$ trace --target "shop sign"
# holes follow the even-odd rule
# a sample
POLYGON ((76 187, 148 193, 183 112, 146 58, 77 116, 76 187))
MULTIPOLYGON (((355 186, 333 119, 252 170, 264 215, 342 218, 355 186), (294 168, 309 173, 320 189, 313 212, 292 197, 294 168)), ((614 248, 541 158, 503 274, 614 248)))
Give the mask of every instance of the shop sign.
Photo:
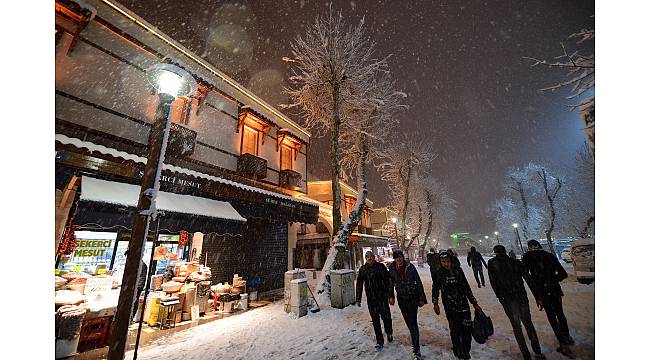
POLYGON ((84 290, 84 294, 89 294, 99 292, 107 291, 111 290, 112 286, 112 276, 108 276, 104 277, 92 277, 87 279, 85 288, 84 290))
MULTIPOLYGON (((168 184, 178 185, 198 189, 202 189, 202 182, 196 181, 181 178, 171 175, 161 175, 161 181, 168 184)), ((135 176, 141 179, 144 173, 140 168, 135 171, 135 176)))
POLYGON ((284 207, 290 208, 292 209, 296 207, 296 205, 287 201, 286 201, 280 199, 267 197, 265 200, 266 203, 284 207))
POLYGON ((112 240, 81 240, 77 242, 77 248, 74 253, 74 257, 103 257, 105 253, 107 248, 111 248, 112 240))

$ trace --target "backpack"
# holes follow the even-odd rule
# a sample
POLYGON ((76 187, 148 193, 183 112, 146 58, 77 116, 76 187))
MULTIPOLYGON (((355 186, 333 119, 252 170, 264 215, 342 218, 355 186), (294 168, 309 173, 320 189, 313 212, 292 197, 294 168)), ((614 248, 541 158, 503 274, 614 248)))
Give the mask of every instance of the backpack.
POLYGON ((477 343, 481 344, 485 343, 489 336, 493 335, 494 331, 493 325, 490 317, 488 317, 482 312, 475 312, 475 316, 473 321, 472 332, 472 336, 477 343))

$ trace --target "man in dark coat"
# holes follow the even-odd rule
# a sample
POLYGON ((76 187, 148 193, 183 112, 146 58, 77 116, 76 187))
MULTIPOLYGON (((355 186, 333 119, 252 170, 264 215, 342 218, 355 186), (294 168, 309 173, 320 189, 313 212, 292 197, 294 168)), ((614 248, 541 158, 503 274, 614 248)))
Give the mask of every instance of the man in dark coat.
POLYGON ((462 272, 461 264, 456 254, 451 248, 447 250, 447 254, 450 256, 452 263, 453 266, 459 268, 462 272))
POLYGON ((427 263, 429 266, 432 279, 433 279, 433 275, 440 267, 439 254, 434 250, 436 249, 431 248, 429 253, 427 253, 427 263))
POLYGON ((470 252, 468 252, 467 259, 468 264, 472 269, 479 288, 481 288, 481 286, 485 287, 485 284, 483 272, 483 265, 487 268, 487 264, 480 253, 476 249, 473 245, 470 249, 470 252), (480 279, 478 278, 480 274, 480 279))
POLYGON ((575 342, 570 335, 566 318, 563 312, 562 303, 562 299, 563 293, 559 282, 567 278, 568 275, 556 257, 550 253, 542 250, 540 243, 534 239, 527 242, 528 250, 523 256, 522 260, 525 271, 530 278, 531 290, 536 298, 537 304, 540 310, 545 310, 550 324, 560 344, 558 351, 571 358, 575 356, 570 346, 575 342))
POLYGON ((501 245, 494 246, 495 257, 488 261, 488 274, 490 282, 495 294, 502 305, 511 323, 515 337, 521 352, 525 360, 530 360, 531 358, 522 329, 521 322, 526 329, 533 351, 536 355, 536 359, 544 359, 535 328, 532 322, 531 318, 527 293, 524 286, 523 279, 531 286, 529 276, 524 270, 523 264, 519 260, 510 258, 507 254, 505 247, 501 245))
POLYGON ((432 301, 434 305, 434 310, 437 315, 440 315, 440 309, 438 303, 438 297, 442 292, 442 300, 446 316, 448 320, 454 355, 461 359, 470 359, 471 357, 469 353, 471 348, 472 334, 472 326, 471 313, 469 307, 470 302, 478 313, 482 311, 472 293, 471 289, 463 272, 460 268, 452 265, 452 256, 447 252, 441 252, 440 257, 441 263, 441 267, 436 273, 436 278, 432 283, 432 301))
POLYGON ((393 296, 391 292, 391 281, 389 273, 386 267, 382 264, 375 261, 375 254, 371 251, 367 251, 365 254, 366 263, 359 269, 356 286, 356 304, 360 306, 362 294, 365 287, 366 297, 368 307, 376 337, 377 344, 375 348, 379 349, 383 348, 384 340, 380 320, 380 316, 383 321, 388 342, 393 342, 393 337, 392 322, 388 299, 393 296))
POLYGON ((390 305, 394 305, 393 287, 397 294, 397 300, 400 309, 410 333, 411 337, 414 355, 416 359, 421 359, 419 339, 419 331, 417 321, 417 317, 418 307, 424 306, 427 302, 422 283, 416 268, 409 262, 405 261, 403 252, 400 250, 395 250, 393 254, 394 261, 389 266, 389 273, 391 277, 391 295, 389 298, 390 305))

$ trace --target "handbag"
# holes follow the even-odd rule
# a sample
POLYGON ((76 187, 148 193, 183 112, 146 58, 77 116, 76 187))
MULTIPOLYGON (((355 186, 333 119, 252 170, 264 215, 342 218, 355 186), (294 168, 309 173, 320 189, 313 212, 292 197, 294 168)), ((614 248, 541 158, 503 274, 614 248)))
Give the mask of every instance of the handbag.
POLYGON ((483 312, 475 312, 475 314, 472 326, 472 336, 476 342, 480 344, 484 344, 490 335, 491 336, 494 332, 493 324, 490 317, 486 316, 483 312))

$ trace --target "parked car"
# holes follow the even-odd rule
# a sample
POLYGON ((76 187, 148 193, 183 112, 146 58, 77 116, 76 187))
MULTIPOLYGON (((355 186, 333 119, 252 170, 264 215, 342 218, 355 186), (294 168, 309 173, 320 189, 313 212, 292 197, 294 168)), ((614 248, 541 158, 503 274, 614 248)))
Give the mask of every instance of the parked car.
POLYGON ((571 249, 570 247, 563 250, 560 256, 561 260, 562 260, 567 263, 572 263, 571 253, 571 249))
POLYGON ((575 272, 578 282, 585 284, 590 284, 595 281, 595 243, 593 239, 577 239, 572 242, 571 249, 571 257, 573 261, 574 272, 575 272))

